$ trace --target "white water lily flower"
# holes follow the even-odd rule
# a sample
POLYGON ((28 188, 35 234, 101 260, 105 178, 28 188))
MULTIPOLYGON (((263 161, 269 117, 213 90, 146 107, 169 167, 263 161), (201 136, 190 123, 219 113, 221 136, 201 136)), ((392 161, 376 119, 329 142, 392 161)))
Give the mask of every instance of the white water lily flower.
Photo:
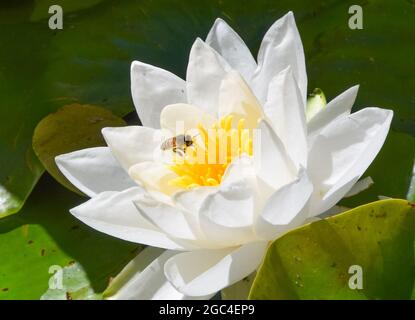
POLYGON ((60 169, 71 182, 92 199, 70 211, 73 215, 94 229, 122 239, 151 246, 138 255, 115 280, 106 293, 111 299, 193 299, 208 298, 220 290, 246 277, 258 268, 269 242, 289 230, 330 209, 349 192, 371 163, 385 141, 393 114, 389 109, 369 108, 350 114, 358 88, 353 87, 313 113, 306 122, 307 80, 303 48, 292 12, 272 24, 263 39, 256 62, 240 37, 223 20, 217 19, 205 41, 197 39, 191 49, 185 81, 167 71, 136 61, 131 66, 131 81, 133 100, 143 125, 104 129, 103 134, 109 147, 85 149, 56 157, 60 169), (167 165, 156 155, 161 153, 161 130, 167 130, 173 135, 194 132, 202 142, 211 141, 205 135, 208 128, 220 135, 219 128, 240 142, 237 152, 226 149, 224 164, 190 163, 187 158, 205 146, 206 157, 210 152, 204 143, 194 143, 183 156, 187 161, 167 165), (252 140, 245 132, 260 131, 260 140, 252 140), (177 132, 177 122, 183 122, 182 132, 177 132))

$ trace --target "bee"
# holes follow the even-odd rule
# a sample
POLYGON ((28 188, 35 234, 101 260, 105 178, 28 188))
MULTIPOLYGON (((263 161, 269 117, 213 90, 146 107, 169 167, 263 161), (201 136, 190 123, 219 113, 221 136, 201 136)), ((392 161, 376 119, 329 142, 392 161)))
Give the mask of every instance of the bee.
POLYGON ((180 134, 180 135, 175 136, 163 141, 160 147, 163 151, 171 150, 176 153, 178 152, 183 155, 186 151, 186 148, 191 146, 194 144, 193 137, 189 135, 180 134))

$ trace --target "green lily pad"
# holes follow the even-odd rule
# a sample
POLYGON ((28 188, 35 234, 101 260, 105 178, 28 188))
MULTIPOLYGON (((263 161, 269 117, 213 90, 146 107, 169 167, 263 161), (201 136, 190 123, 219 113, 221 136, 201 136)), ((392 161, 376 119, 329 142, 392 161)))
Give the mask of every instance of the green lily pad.
POLYGON ((48 271, 53 274, 49 280, 49 289, 41 296, 41 300, 98 300, 103 299, 101 295, 94 292, 93 288, 92 288, 85 272, 79 264, 75 262, 67 266, 63 267, 57 265, 53 266, 48 271))
POLYGON ((43 173, 44 169, 34 152, 31 145, 27 146, 18 145, 19 136, 16 136, 16 141, 12 142, 13 146, 10 146, 13 150, 22 153, 23 158, 16 158, 16 154, 4 153, 0 159, 0 164, 3 168, 0 172, 0 219, 15 213, 19 211, 22 207, 30 193, 43 173), (13 164, 15 160, 21 167, 13 164), (6 170, 12 166, 11 171, 6 170))
POLYGON ((415 264, 414 256, 415 234, 415 206, 405 200, 390 199, 376 202, 361 206, 336 216, 312 223, 290 232, 272 243, 258 272, 250 293, 250 299, 415 299, 415 264), (353 278, 360 275, 354 268, 361 268, 361 280, 353 278))
POLYGON ((110 111, 100 107, 89 105, 72 104, 64 107, 44 118, 37 126, 34 132, 33 141, 33 147, 35 152, 45 168, 56 180, 69 189, 75 192, 79 192, 63 175, 57 167, 55 161, 55 157, 59 155, 86 148, 106 145, 100 130, 105 127, 117 127, 126 125, 124 120, 112 114, 110 111))
POLYGON ((254 272, 236 283, 232 285, 221 290, 221 296, 222 300, 247 300, 254 280, 256 276, 256 273, 254 272))
MULTIPOLYGON (((120 240, 98 232, 86 226, 69 213, 69 209, 85 201, 83 197, 67 190, 46 174, 42 178, 27 201, 27 205, 19 213, 0 220, 0 255, 2 259, 0 266, 0 300, 19 299, 40 299, 47 291, 50 286, 51 273, 56 266, 64 268, 75 264, 81 266, 85 277, 81 274, 81 278, 87 279, 89 286, 83 285, 81 289, 88 288, 85 296, 91 296, 92 291, 96 294, 103 292, 112 278, 141 250, 143 246, 120 240)), ((80 295, 82 290, 74 290, 74 286, 69 288, 80 295)))

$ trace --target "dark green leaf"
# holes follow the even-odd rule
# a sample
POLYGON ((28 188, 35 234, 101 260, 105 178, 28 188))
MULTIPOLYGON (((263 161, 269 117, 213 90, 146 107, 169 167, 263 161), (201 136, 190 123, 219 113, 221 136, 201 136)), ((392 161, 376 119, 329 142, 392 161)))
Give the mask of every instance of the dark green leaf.
POLYGON ((50 17, 49 10, 50 6, 58 4, 62 7, 64 14, 66 14, 78 11, 92 7, 104 0, 84 0, 82 1, 64 0, 57 1, 53 0, 35 0, 34 8, 30 17, 30 21, 36 21, 50 17))

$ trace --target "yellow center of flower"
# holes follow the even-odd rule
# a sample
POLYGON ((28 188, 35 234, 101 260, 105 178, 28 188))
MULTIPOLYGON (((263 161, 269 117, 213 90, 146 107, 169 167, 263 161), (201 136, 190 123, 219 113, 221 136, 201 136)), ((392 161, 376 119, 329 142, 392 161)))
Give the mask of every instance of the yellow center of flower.
POLYGON ((191 145, 182 150, 184 152, 177 152, 174 157, 174 164, 168 167, 179 176, 169 181, 170 185, 186 189, 202 186, 212 186, 219 185, 227 168, 234 158, 243 154, 252 155, 252 140, 250 130, 245 128, 245 119, 240 119, 234 127, 234 115, 229 115, 222 118, 210 128, 207 128, 201 124, 198 125, 198 134, 192 138, 191 145))

